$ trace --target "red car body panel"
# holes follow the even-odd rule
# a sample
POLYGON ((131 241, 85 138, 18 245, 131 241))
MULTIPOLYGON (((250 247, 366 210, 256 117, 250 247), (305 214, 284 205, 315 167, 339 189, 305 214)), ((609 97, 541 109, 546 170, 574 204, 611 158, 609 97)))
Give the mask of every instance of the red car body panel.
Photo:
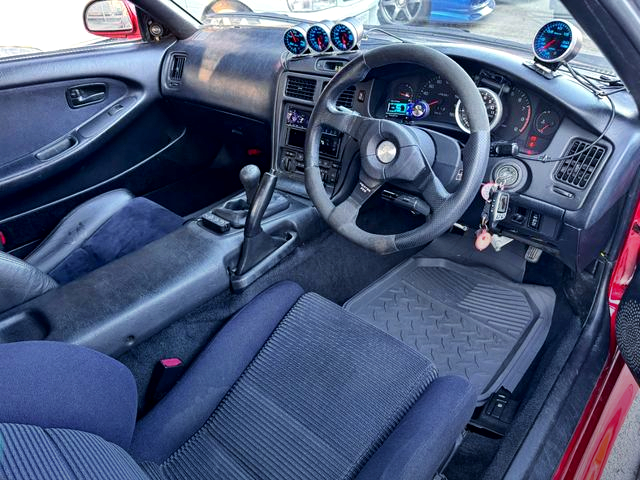
POLYGON ((640 202, 636 207, 633 220, 622 251, 615 266, 609 287, 609 305, 611 317, 611 336, 610 351, 607 360, 566 451, 554 476, 554 480, 576 479, 581 480, 598 480, 601 476, 614 443, 638 391, 638 386, 617 348, 615 333, 615 319, 621 298, 635 271, 640 247, 640 202))

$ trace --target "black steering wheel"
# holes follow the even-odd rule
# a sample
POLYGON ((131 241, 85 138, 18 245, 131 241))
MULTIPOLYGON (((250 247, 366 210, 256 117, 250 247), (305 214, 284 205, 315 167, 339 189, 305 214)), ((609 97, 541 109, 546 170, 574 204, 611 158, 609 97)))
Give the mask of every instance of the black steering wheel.
MULTIPOLYGON (((354 243, 382 254, 387 254, 424 245, 447 231, 462 215, 471 204, 480 187, 487 167, 490 144, 490 128, 485 106, 475 83, 457 63, 442 53, 424 46, 409 44, 395 44, 377 48, 360 54, 334 76, 322 93, 310 117, 305 145, 305 183, 308 194, 324 220, 336 231, 354 243), (431 135, 420 128, 404 125, 388 120, 365 117, 351 110, 336 106, 337 99, 346 88, 363 80, 372 69, 399 63, 411 64, 431 70, 448 80, 464 105, 468 116, 471 133, 461 155, 464 168, 462 180, 455 192, 449 193, 434 171, 439 161, 439 152, 431 135), (420 193, 431 209, 424 224, 412 230, 392 235, 372 234, 361 229, 356 223, 360 208, 386 182, 398 183, 420 193), (319 149, 323 126, 336 129, 359 141, 361 164, 358 184, 348 198, 337 206, 333 203, 324 186, 319 165, 319 149)), ((451 149, 442 149, 441 155, 451 154, 451 149)))

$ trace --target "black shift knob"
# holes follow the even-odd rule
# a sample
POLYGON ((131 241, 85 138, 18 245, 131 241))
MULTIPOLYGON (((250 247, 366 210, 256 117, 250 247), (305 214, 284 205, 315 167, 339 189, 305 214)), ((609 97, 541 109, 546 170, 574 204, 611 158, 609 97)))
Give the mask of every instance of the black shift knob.
POLYGON ((250 164, 243 167, 240 172, 239 177, 240 181, 244 187, 247 199, 248 204, 251 205, 253 201, 254 197, 260 181, 261 173, 260 169, 256 165, 250 164))

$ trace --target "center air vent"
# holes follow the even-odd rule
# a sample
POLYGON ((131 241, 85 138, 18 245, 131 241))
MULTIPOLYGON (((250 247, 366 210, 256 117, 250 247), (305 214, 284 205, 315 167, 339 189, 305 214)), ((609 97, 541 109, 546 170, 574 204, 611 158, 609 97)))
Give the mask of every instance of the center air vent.
POLYGON ((289 97, 296 98, 308 101, 313 101, 316 84, 316 80, 312 79, 292 76, 289 76, 287 82, 285 91, 285 95, 289 97))
POLYGON ((170 63, 168 73, 168 85, 171 87, 177 87, 180 85, 183 75, 186 59, 187 58, 185 54, 174 54, 171 56, 170 63))
POLYGON ((580 140, 575 140, 564 156, 572 156, 562 161, 555 173, 555 179, 565 184, 582 189, 585 189, 604 157, 606 150, 603 146, 595 145, 589 147, 590 143, 580 140))
POLYGON ((353 101, 355 93, 355 86, 351 86, 343 91, 336 102, 337 106, 343 106, 350 109, 353 107, 353 101))

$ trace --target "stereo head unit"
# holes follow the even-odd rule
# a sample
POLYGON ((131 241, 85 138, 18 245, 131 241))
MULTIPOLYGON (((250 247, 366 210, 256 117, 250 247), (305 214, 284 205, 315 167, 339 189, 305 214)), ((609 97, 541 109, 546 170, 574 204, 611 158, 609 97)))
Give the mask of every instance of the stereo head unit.
MULTIPOLYGON (((304 150, 304 146, 306 138, 306 129, 312 112, 289 105, 286 114, 286 123, 287 127, 286 142, 288 146, 299 148, 304 150)), ((340 142, 340 135, 338 131, 331 128, 323 127, 320 142, 320 146, 319 150, 321 155, 325 155, 334 158, 338 157, 340 142)))

